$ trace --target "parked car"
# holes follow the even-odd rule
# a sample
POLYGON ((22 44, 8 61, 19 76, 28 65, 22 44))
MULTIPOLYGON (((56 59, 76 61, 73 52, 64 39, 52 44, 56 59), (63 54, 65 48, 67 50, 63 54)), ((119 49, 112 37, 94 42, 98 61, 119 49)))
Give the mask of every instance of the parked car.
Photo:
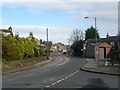
POLYGON ((63 53, 64 54, 68 54, 68 51, 67 50, 63 50, 62 54, 63 53))

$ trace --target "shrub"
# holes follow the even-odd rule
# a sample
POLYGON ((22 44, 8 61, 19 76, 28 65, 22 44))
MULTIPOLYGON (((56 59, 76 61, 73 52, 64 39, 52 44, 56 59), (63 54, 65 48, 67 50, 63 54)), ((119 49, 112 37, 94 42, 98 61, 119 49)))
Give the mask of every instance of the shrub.
POLYGON ((17 50, 11 42, 5 37, 3 37, 2 44, 2 57, 7 61, 9 61, 17 59, 17 50))
POLYGON ((37 57, 41 54, 39 54, 39 49, 40 49, 37 44, 37 43, 34 38, 31 40, 29 40, 25 38, 21 38, 17 36, 15 36, 15 37, 10 35, 6 36, 3 35, 2 38, 3 36, 2 48, 3 46, 2 50, 3 48, 3 53, 2 54, 4 59, 8 61, 11 60, 20 60, 27 57, 31 57, 30 58, 34 56, 37 57))

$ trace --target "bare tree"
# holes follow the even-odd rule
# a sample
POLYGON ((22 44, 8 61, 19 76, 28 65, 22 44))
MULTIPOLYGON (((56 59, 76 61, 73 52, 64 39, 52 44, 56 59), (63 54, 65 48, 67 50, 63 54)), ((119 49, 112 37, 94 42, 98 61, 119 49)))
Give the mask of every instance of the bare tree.
POLYGON ((70 36, 70 39, 68 39, 72 42, 76 42, 80 40, 83 40, 84 39, 84 35, 83 31, 77 29, 73 30, 73 31, 70 36))

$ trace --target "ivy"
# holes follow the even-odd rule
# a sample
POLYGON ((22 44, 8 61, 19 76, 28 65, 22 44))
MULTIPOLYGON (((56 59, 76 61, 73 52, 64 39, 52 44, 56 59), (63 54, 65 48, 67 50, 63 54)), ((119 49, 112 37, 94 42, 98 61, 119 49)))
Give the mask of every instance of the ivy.
POLYGON ((2 48, 3 53, 2 54, 4 59, 7 61, 14 60, 22 60, 23 58, 30 57, 39 56, 39 53, 40 49, 37 44, 37 43, 33 37, 32 40, 29 40, 25 38, 21 38, 17 36, 12 36, 10 35, 6 36, 2 35, 3 40, 2 41, 3 47, 2 45, 3 49, 2 48))

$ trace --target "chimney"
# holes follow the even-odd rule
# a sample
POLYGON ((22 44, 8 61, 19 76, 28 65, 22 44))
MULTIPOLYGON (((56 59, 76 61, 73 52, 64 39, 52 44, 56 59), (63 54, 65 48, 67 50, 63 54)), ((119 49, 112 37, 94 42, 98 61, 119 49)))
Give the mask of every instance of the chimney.
POLYGON ((42 39, 40 39, 40 44, 42 44, 42 39))
POLYGON ((107 32, 106 38, 110 37, 109 36, 109 34, 107 32))
POLYGON ((11 26, 7 29, 11 31, 12 31, 12 27, 11 26))
POLYGON ((31 32, 30 31, 30 36, 34 37, 33 36, 33 33, 31 32))

